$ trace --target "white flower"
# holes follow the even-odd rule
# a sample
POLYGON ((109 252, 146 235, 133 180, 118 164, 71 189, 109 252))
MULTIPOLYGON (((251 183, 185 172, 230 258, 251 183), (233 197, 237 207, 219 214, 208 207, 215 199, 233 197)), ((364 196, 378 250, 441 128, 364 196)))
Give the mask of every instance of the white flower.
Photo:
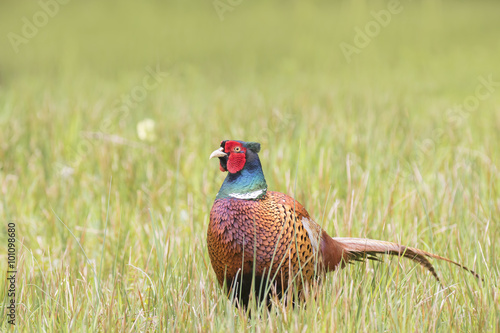
POLYGON ((137 133, 140 140, 145 141, 152 142, 156 140, 155 123, 155 121, 151 119, 147 118, 138 123, 137 126, 137 133))
POLYGON ((70 178, 74 173, 74 169, 68 166, 63 166, 61 170, 60 171, 61 176, 64 178, 70 178))
POLYGON ((187 221, 189 219, 189 215, 187 211, 183 209, 183 210, 180 211, 180 220, 183 221, 187 221))

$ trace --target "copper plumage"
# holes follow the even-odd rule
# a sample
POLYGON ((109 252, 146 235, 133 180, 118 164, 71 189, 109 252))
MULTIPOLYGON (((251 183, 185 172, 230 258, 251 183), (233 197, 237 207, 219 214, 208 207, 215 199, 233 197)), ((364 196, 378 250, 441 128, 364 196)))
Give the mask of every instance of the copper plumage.
POLYGON ((260 149, 260 144, 237 141, 223 141, 220 148, 212 153, 211 157, 219 157, 221 171, 228 171, 228 165, 238 165, 238 168, 230 168, 228 175, 217 196, 211 211, 207 235, 208 253, 219 284, 226 287, 228 293, 235 296, 243 305, 247 305, 253 293, 259 302, 273 294, 281 297, 292 286, 299 295, 305 284, 313 282, 324 273, 343 266, 350 261, 369 259, 377 259, 376 254, 386 254, 406 257, 419 263, 425 267, 439 280, 434 268, 427 258, 434 258, 450 262, 469 271, 478 277, 476 273, 458 263, 443 257, 417 249, 404 246, 395 243, 368 239, 354 238, 330 237, 310 216, 300 203, 283 193, 268 191, 257 153, 260 149), (244 161, 244 163, 236 163, 232 161, 244 161))

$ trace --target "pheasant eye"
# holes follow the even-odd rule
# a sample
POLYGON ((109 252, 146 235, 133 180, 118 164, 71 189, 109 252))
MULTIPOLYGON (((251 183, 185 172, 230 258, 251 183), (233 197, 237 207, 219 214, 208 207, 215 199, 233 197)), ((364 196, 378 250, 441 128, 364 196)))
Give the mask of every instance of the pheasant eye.
POLYGON ((240 152, 241 150, 241 148, 237 146, 234 148, 235 153, 236 152, 240 152))

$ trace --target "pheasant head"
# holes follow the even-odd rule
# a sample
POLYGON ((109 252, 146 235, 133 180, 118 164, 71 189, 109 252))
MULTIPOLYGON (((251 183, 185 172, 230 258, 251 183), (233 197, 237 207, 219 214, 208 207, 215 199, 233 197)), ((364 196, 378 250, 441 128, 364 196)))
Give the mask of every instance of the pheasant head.
POLYGON ((211 153, 210 158, 219 157, 220 169, 223 172, 229 172, 220 190, 217 195, 216 199, 231 197, 240 199, 253 200, 259 199, 265 195, 267 190, 267 186, 259 158, 260 144, 256 142, 248 142, 232 140, 225 140, 221 142, 220 148, 211 153))

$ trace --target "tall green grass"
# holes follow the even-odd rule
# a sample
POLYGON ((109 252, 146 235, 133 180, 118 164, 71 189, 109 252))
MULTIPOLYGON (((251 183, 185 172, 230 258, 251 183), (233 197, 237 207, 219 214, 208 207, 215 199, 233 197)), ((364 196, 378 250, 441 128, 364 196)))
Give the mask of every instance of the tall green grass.
MULTIPOLYGON (((352 43, 356 30, 374 18, 369 13, 387 8, 386 2, 284 2, 244 1, 220 20, 210 1, 186 5, 182 2, 82 1, 70 1, 16 54, 5 36, 22 31, 22 16, 30 17, 40 9, 38 2, 3 2, 0 6, 0 220, 5 225, 14 220, 17 231, 17 331, 336 331, 498 331, 500 323, 499 277, 500 155, 500 86, 457 122, 446 111, 473 96, 482 76, 500 82, 497 2, 402 1, 403 10, 348 64, 339 47, 341 41, 352 43), (331 236, 365 237, 400 242, 455 259, 480 273, 486 281, 480 284, 469 274, 445 263, 433 262, 446 288, 442 290, 429 273, 412 263, 397 259, 354 265, 330 275, 310 290, 306 303, 293 308, 279 303, 250 317, 233 306, 218 286, 209 261, 205 240, 211 205, 224 176, 208 157, 223 138, 262 142, 261 160, 270 189, 294 195, 331 236), (157 88, 147 91, 147 96, 125 113, 116 112, 122 97, 140 86, 149 66, 167 73, 157 88), (139 141, 135 126, 145 118, 155 119, 158 140, 152 143, 139 141)), ((0 233, 0 276, 6 276, 7 238, 5 230, 0 233)), ((6 318, 7 288, 0 288, 3 310, 0 319, 1 331, 13 330, 6 318)))

